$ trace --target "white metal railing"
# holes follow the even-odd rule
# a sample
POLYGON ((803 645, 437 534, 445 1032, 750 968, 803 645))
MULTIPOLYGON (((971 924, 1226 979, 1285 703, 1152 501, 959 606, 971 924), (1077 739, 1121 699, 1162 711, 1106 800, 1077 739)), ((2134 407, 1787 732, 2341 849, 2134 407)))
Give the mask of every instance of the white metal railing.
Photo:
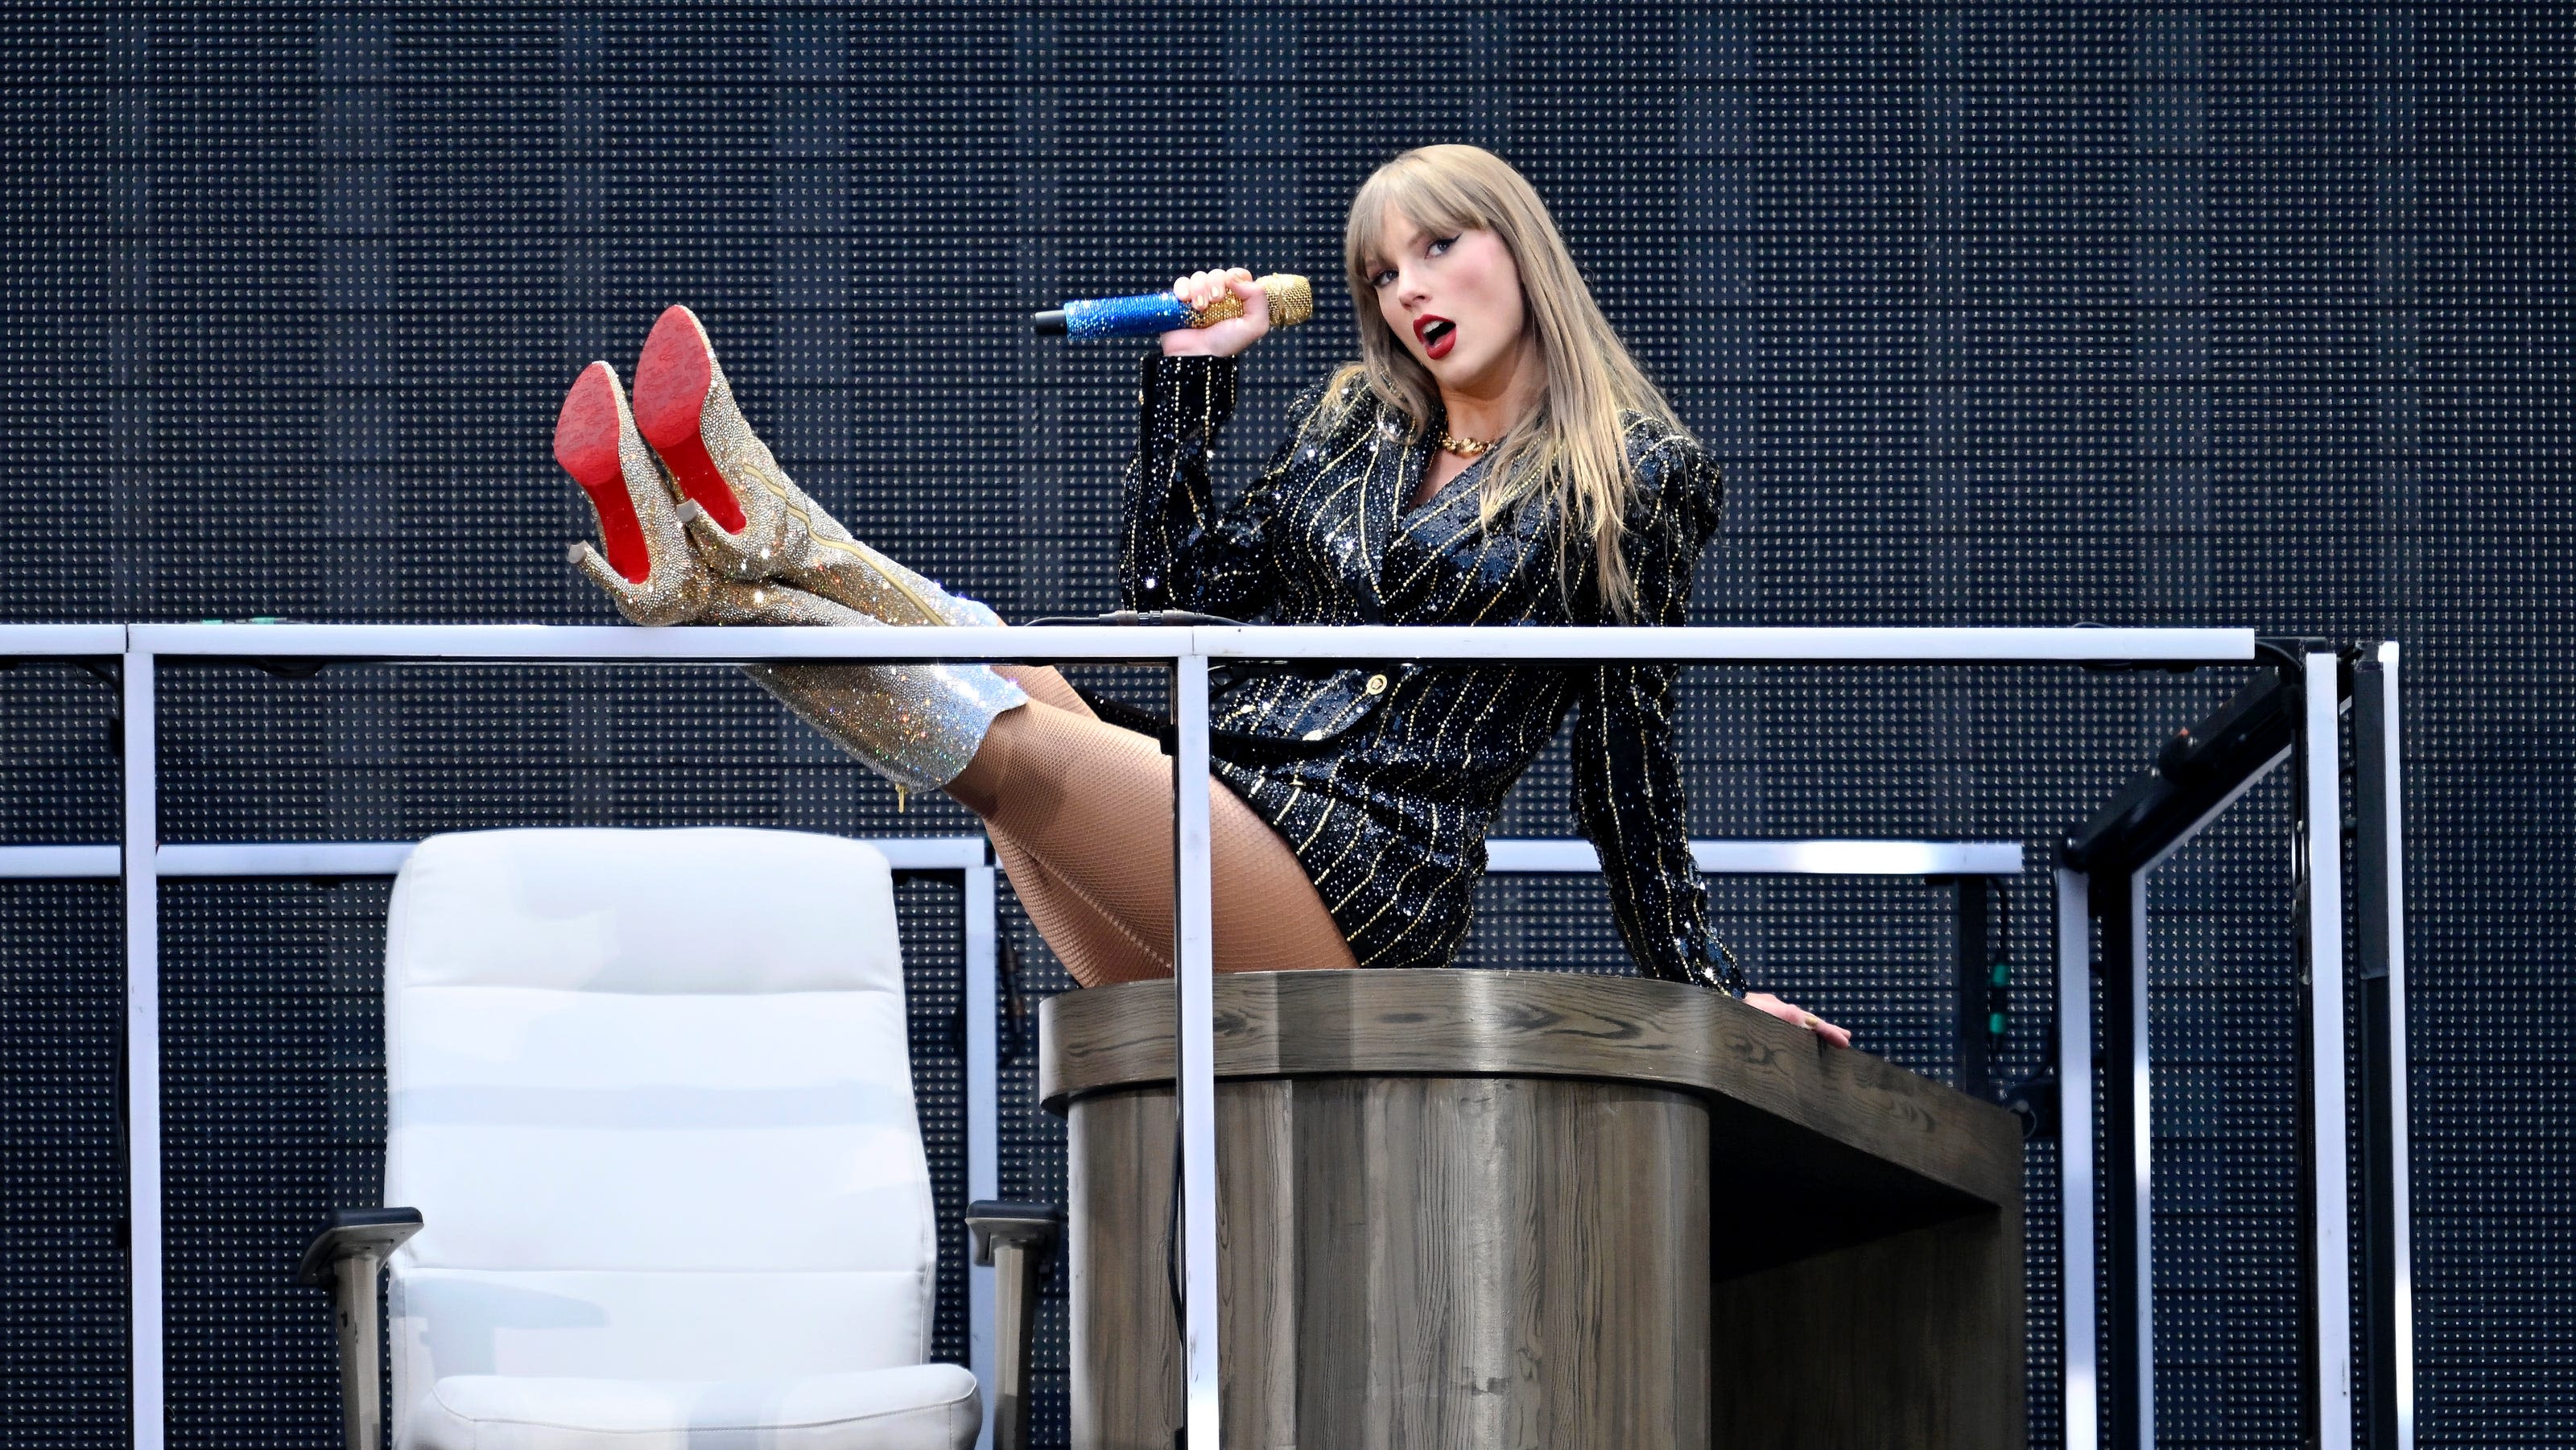
MULTIPOLYGON (((997 1197, 1000 1088, 997 876, 986 841, 979 837, 872 837, 897 872, 958 872, 962 885, 966 1193, 969 1200, 997 1197)), ((1760 876, 2012 877, 2025 866, 2021 842, 1814 840, 1694 840, 1694 861, 1705 874, 1760 876)), ((161 843, 153 855, 159 879, 371 878, 396 875, 418 843, 410 841, 296 841, 224 843, 161 843)), ((0 879, 118 879, 125 865, 117 844, 0 845, 0 879)), ((1591 843, 1583 840, 1496 838, 1488 841, 1488 874, 1597 874, 1602 868, 1591 843)), ((994 1380, 995 1301, 991 1267, 969 1264, 969 1365, 989 1394, 994 1380)), ((159 1175, 160 1163, 134 1161, 128 1171, 159 1175)), ((160 1366, 137 1365, 138 1378, 160 1366)), ((990 1422, 980 1443, 990 1450, 990 1422)))
MULTIPOLYGON (((2251 629, 1849 628, 1514 628, 1207 626, 850 629, 491 625, 136 624, 132 625, 0 625, 0 658, 115 657, 123 660, 123 846, 0 847, 0 876, 120 874, 126 879, 128 1081, 130 1085, 135 1447, 152 1450, 164 1444, 159 1153, 158 880, 179 875, 368 874, 399 859, 402 843, 160 844, 157 839, 157 666, 162 659, 335 660, 393 663, 704 663, 906 660, 1163 663, 1171 672, 1176 734, 1178 877, 1175 905, 1183 1188, 1183 1332, 1188 1440, 1196 1448, 1218 1444, 1211 914, 1208 871, 1208 668, 1211 661, 1405 659, 1555 665, 1629 660, 1707 664, 1994 665, 2253 663, 2258 645, 2251 629)), ((1696 842, 1702 869, 1835 874, 1976 874, 2020 868, 2015 843, 1696 842)), ((969 973, 970 1193, 993 1191, 991 1089, 975 1100, 977 1069, 993 1061, 991 972, 969 973)), ((1597 870, 1583 842, 1493 842, 1494 870, 1597 870)), ((980 854, 967 872, 969 952, 991 961, 993 879, 980 854)), ((2069 1229, 2090 1197, 2090 1156, 2077 1163, 2078 1114, 2066 1113, 2069 1229)), ((2340 961, 2335 912, 2307 912, 2313 961, 2340 961)), ((2320 1014, 2311 1048, 2321 1062, 2341 1062, 2341 1019, 2320 1014)), ((2069 1433, 2093 1426, 2092 1404, 2075 1402, 2091 1371, 2069 1363, 2069 1433)), ((2079 1240, 2089 1304, 2090 1234, 2069 1231, 2068 1302, 2074 1317, 2079 1240)), ((2309 769, 2331 782, 2341 754, 2331 727, 2314 745, 2309 769)), ((2062 1014, 2060 1034, 2086 1030, 2062 1014)))

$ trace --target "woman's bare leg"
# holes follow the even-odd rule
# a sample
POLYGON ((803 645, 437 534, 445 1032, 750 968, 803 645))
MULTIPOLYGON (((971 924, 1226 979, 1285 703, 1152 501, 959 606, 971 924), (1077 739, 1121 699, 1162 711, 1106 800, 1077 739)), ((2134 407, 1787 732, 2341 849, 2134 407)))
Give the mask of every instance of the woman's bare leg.
POLYGON ((1169 975, 1167 962, 1135 931, 1083 897, 1006 832, 988 826, 988 834, 1014 892, 1033 925, 1072 978, 1082 986, 1099 986, 1169 975))
MULTIPOLYGON (((1043 938, 1078 983, 1096 985, 1148 978, 1169 971, 1147 942, 1046 867, 1041 860, 1005 828, 988 820, 984 826, 1016 895, 1043 938)), ((1034 700, 1089 720, 1098 717, 1054 667, 1026 665, 995 665, 995 671, 1016 682, 1034 700)))
POLYGON ((1041 665, 997 664, 992 666, 996 673, 1018 684, 1033 700, 1088 719, 1097 719, 1096 714, 1055 667, 1041 665))
MULTIPOLYGON (((1000 852, 1021 856, 1037 894, 1021 893, 1043 935, 1056 943, 1048 913, 1066 930, 1067 964, 1085 983, 1170 973, 1171 965, 1173 767, 1149 738, 1040 701, 998 716, 971 764, 946 789, 986 822, 1000 852)), ((1287 844, 1224 785, 1210 783, 1216 967, 1230 972, 1356 966, 1345 940, 1287 844)))

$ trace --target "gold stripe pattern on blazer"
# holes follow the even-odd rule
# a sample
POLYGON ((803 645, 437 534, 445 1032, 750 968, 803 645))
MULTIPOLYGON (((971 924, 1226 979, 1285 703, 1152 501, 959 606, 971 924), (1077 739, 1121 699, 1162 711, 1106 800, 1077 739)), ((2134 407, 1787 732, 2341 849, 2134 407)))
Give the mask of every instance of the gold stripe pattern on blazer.
MULTIPOLYGON (((1573 710, 1574 805, 1580 830, 1598 849, 1622 936, 1645 974, 1741 992, 1742 980, 1709 935, 1707 893, 1689 854, 1687 809, 1673 743, 1674 665, 1615 664, 1576 668, 1386 662, 1255 664, 1224 669, 1212 700, 1215 772, 1288 840, 1364 966, 1447 966, 1465 938, 1489 829, 1505 794, 1573 710)), ((1523 507, 1485 527, 1477 519, 1481 459, 1419 508, 1409 507, 1444 419, 1409 420, 1364 392, 1326 408, 1322 381, 1305 388, 1290 405, 1287 435, 1237 499, 1221 503, 1211 474, 1216 442, 1236 403, 1236 359, 1147 355, 1143 362, 1138 445, 1123 477, 1122 606, 1133 609, 1185 609, 1285 624, 1607 624, 1590 565, 1559 579, 1556 520, 1544 507, 1523 507)), ((1693 569, 1720 516, 1720 474, 1689 438, 1632 415, 1627 438, 1635 479, 1625 541, 1642 623, 1685 624, 1693 569)))

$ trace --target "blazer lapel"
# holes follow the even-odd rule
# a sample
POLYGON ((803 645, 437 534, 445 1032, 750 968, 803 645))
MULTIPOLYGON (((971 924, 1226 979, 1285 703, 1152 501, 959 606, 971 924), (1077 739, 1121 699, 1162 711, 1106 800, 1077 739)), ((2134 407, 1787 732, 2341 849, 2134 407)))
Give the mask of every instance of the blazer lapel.
POLYGON ((1379 422, 1380 434, 1354 487, 1353 512, 1360 546, 1345 572, 1357 614, 1363 623, 1382 623, 1385 617, 1379 581, 1389 543, 1400 519, 1403 503, 1418 482, 1418 466, 1400 428, 1390 419, 1379 422))

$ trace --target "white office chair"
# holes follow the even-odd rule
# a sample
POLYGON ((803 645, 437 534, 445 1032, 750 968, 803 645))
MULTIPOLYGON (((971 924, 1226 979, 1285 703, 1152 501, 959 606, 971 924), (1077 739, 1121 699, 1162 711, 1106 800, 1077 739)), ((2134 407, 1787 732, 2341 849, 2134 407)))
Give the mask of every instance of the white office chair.
MULTIPOLYGON (((503 830, 435 837, 417 847, 392 892, 385 975, 388 1135, 384 1202, 402 1207, 340 1211, 307 1253, 299 1276, 336 1292, 348 1446, 379 1447, 375 1274, 390 1267, 393 1444, 406 1450, 966 1450, 982 1423, 977 1383, 965 1368, 928 1361, 936 1262, 931 1188, 915 1111, 890 868, 864 843, 781 831, 503 830)), ((977 1204, 1011 1271, 1030 1272, 1051 1231, 1048 1214, 977 1204)), ((1026 1335, 1024 1279, 1003 1332, 1026 1335)), ((1015 1382, 1026 1353, 1016 1341, 1002 1348, 1015 1382)))

